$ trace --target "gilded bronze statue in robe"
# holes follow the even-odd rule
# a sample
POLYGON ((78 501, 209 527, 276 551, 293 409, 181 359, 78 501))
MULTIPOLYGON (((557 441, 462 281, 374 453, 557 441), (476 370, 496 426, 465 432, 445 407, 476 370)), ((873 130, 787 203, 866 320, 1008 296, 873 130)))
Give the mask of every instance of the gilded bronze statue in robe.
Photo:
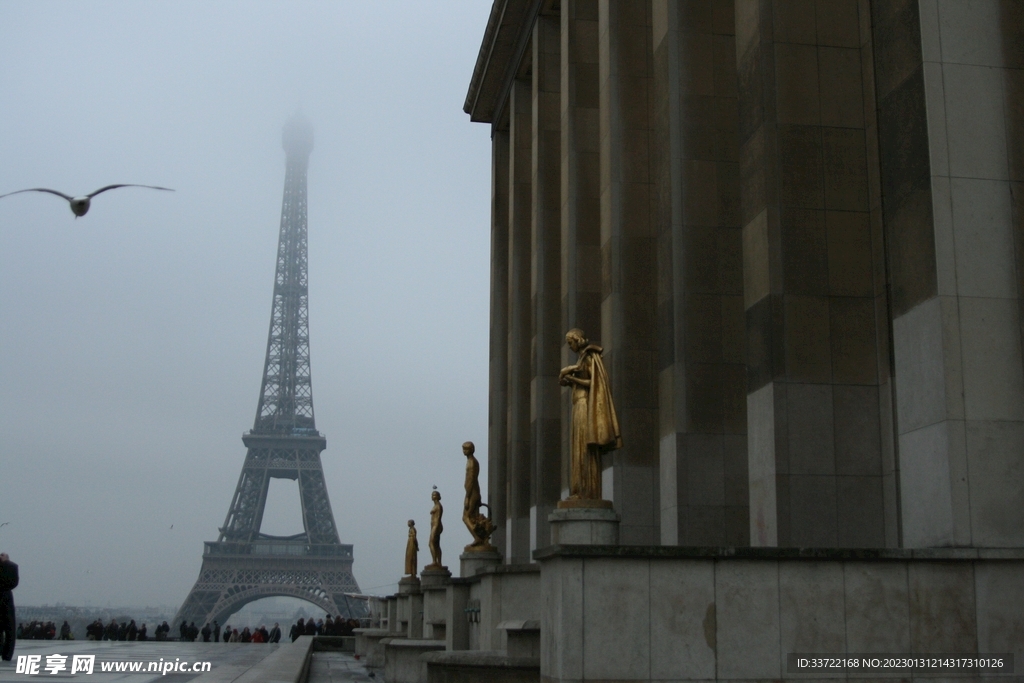
POLYGON ((566 334, 566 341, 570 349, 579 355, 577 363, 560 370, 559 381, 561 385, 571 387, 572 411, 571 415, 570 460, 570 500, 602 500, 601 471, 601 454, 623 447, 622 441, 607 373, 601 357, 602 348, 589 342, 581 329, 574 328, 566 334))
POLYGON ((464 508, 463 519, 473 538, 473 542, 463 548, 467 552, 480 552, 497 550, 488 542, 495 528, 491 519, 480 512, 480 507, 489 507, 481 502, 481 493, 478 479, 480 467, 478 460, 474 457, 475 447, 472 442, 464 442, 463 451, 467 459, 466 467, 464 508))
POLYGON ((428 539, 428 548, 431 554, 432 563, 423 569, 442 569, 442 552, 440 546, 440 539, 443 528, 442 521, 443 511, 443 507, 440 502, 441 498, 440 494, 436 489, 431 492, 431 498, 434 504, 430 512, 431 524, 430 533, 428 539))
POLYGON ((414 520, 408 520, 409 531, 405 559, 405 574, 409 576, 415 576, 417 573, 417 554, 419 548, 417 538, 417 533, 414 520))

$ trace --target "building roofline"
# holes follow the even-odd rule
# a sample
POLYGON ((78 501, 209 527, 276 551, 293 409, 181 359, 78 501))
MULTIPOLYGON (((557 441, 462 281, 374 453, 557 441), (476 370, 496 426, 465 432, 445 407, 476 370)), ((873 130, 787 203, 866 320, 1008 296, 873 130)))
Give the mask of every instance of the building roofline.
POLYGON ((464 104, 464 110, 474 122, 493 123, 500 107, 505 101, 524 49, 528 41, 528 34, 543 4, 542 0, 494 0, 464 104))

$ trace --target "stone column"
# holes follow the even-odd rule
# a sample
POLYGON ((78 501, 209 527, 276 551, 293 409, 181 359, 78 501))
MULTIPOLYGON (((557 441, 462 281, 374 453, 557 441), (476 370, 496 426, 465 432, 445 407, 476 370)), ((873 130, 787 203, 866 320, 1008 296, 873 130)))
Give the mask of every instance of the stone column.
POLYGON ((561 394, 558 379, 564 335, 561 312, 561 229, 560 30, 558 18, 540 15, 534 27, 533 36, 532 103, 533 161, 532 186, 532 283, 533 321, 531 399, 531 459, 532 483, 530 517, 530 550, 551 545, 548 516, 561 496, 561 394))
MULTIPOLYGON (((562 334, 576 326, 596 336, 601 327, 600 190, 599 118, 598 9, 596 0, 563 0, 560 13, 561 217, 561 254, 562 334)), ((569 427, 571 423, 571 405, 569 389, 562 389, 560 398, 562 431, 561 498, 567 497, 569 485, 569 427)), ((560 366, 568 365, 576 360, 563 342, 560 366)))
POLYGON ((910 547, 957 545, 1004 547, 1024 545, 1024 371, 1021 360, 1022 220, 1024 189, 1024 19, 1019 4, 985 0, 958 2, 914 0, 898 3, 872 2, 882 201, 890 271, 903 546, 910 547))
POLYGON ((587 330, 604 348, 625 447, 605 457, 604 498, 611 499, 621 517, 620 542, 624 544, 654 544, 660 541, 657 426, 656 339, 656 238, 651 214, 650 131, 649 98, 652 68, 651 2, 641 0, 599 1, 599 118, 601 169, 601 248, 602 276, 601 329, 599 334, 587 330))
POLYGON ((506 502, 508 435, 508 330, 509 236, 508 229, 509 207, 509 132, 492 129, 492 183, 491 236, 490 323, 488 434, 488 475, 487 500, 495 527, 491 542, 498 548, 504 547, 507 512, 506 502))
POLYGON ((869 137, 874 108, 870 95, 872 70, 868 4, 857 0, 736 0, 736 26, 745 305, 748 340, 747 411, 752 545, 874 547, 896 544, 885 532, 895 509, 885 503, 886 443, 892 440, 889 419, 884 261, 879 229, 871 230, 869 161, 876 168, 869 137))
POLYGON ((733 4, 729 2, 681 3, 657 0, 652 5, 653 61, 651 170, 654 182, 654 212, 658 241, 658 353, 660 493, 661 543, 668 545, 744 546, 749 544, 749 510, 747 478, 745 337, 743 306, 742 249, 739 209, 739 171, 736 121, 737 99, 733 4))
POLYGON ((530 80, 515 79, 509 97, 510 119, 509 148, 508 314, 508 418, 507 509, 505 551, 506 563, 530 562, 530 509, 531 475, 530 394, 532 322, 531 277, 532 187, 532 97, 530 80))

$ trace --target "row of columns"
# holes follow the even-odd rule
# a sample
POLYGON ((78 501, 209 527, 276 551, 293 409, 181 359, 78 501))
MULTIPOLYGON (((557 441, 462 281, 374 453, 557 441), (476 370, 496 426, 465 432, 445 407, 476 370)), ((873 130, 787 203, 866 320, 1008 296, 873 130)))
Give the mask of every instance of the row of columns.
MULTIPOLYGON (((576 360, 563 343, 566 330, 578 326, 604 348, 625 445, 603 461, 604 493, 621 516, 621 544, 883 547, 979 543, 1012 545, 1023 532, 991 511, 1019 508, 1024 495, 986 477, 998 471, 1019 482, 1024 470, 1013 444, 1024 441, 1024 383, 1022 379, 1018 280, 968 284, 962 275, 942 300, 944 245, 952 239, 948 268, 961 269, 977 248, 947 236, 935 200, 957 191, 1011 196, 1016 168, 1006 155, 1024 110, 1005 114, 1001 174, 986 185, 957 181, 951 163, 928 190, 939 132, 942 77, 928 81, 929 20, 953 42, 980 20, 947 4, 910 0, 894 4, 856 0, 564 0, 553 10, 543 3, 504 105, 493 122, 492 263, 489 493, 498 544, 510 563, 530 562, 532 550, 551 543, 547 515, 568 490, 569 396, 557 383, 558 368, 576 360), (971 333, 950 316, 969 302, 997 312, 1005 380, 994 379, 1002 404, 978 398, 972 423, 966 373, 972 361, 951 353, 971 333), (934 385, 948 397, 930 423, 910 400, 934 385), (934 367, 919 367, 929 339, 939 344, 934 367), (936 313, 929 318, 917 308, 934 300, 936 313), (901 474, 901 451, 915 469, 901 474), (974 483, 966 472, 975 457, 974 483)), ((1022 218, 1008 208, 1009 219, 979 239, 1007 236, 1005 267, 1015 274, 1013 231, 1022 218)), ((1011 44, 1021 21, 993 13, 989 26, 1011 44)), ((1015 89, 1014 53, 1006 47, 999 76, 1015 89)))

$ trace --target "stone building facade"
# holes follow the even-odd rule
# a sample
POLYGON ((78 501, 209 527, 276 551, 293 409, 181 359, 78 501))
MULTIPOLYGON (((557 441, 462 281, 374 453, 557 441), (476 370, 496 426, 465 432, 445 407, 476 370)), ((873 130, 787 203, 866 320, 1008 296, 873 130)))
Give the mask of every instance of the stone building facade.
POLYGON ((493 146, 489 464, 488 496, 506 564, 530 563, 533 551, 550 545, 549 513, 568 490, 568 395, 557 383, 558 369, 574 360, 564 343, 565 331, 578 326, 604 348, 625 446, 604 457, 604 491, 621 517, 622 545, 859 548, 1024 548, 1024 2, 1012 0, 496 0, 464 104, 473 121, 491 125, 493 146))

